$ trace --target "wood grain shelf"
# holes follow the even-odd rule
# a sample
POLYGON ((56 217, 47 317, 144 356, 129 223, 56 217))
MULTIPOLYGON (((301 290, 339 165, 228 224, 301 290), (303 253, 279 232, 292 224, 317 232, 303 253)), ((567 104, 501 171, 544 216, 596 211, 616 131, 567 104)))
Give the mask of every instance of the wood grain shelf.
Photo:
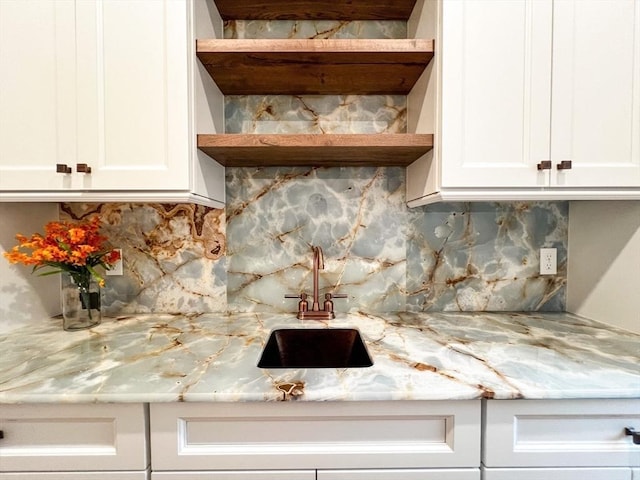
POLYGON ((240 167, 257 166, 359 166, 367 165, 388 166, 404 166, 408 165, 433 148, 433 135, 429 134, 252 134, 221 134, 205 135, 199 134, 196 139, 198 148, 224 166, 236 166, 240 167))
POLYGON ((281 20, 408 20, 417 0, 353 0, 349 1, 331 0, 214 0, 222 18, 226 20, 238 19, 281 20))
POLYGON ((292 95, 315 94, 339 95, 344 94, 408 94, 433 57, 434 51, 434 40, 414 39, 323 39, 319 40, 299 39, 253 39, 249 40, 205 39, 197 41, 196 49, 198 57, 223 93, 229 95, 274 94, 292 95))

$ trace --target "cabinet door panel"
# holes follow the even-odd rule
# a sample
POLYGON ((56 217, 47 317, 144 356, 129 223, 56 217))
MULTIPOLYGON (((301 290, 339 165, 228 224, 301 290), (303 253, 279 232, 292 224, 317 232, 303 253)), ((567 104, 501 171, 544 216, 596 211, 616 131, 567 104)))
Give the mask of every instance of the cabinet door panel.
POLYGON ((483 463, 488 467, 600 467, 605 466, 630 468, 640 466, 640 448, 632 443, 630 437, 625 435, 625 427, 634 427, 640 423, 640 399, 619 400, 541 400, 511 401, 491 400, 487 402, 485 421, 485 446, 483 463))
POLYGON ((276 469, 355 468, 414 468, 477 467, 480 461, 479 401, 438 402, 416 402, 309 402, 180 404, 160 403, 151 405, 151 437, 153 470, 276 469))
POLYGON ((488 468, 484 470, 484 480, 590 480, 631 480, 631 473, 630 469, 622 468, 548 468, 530 468, 494 469, 488 468))
POLYGON ((124 471, 145 470, 148 464, 145 433, 146 427, 145 408, 140 404, 87 404, 61 405, 44 404, 40 405, 0 405, 0 428, 5 436, 0 442, 0 470, 5 472, 98 471, 119 470, 124 471))
POLYGON ((54 190, 72 188, 73 175, 55 173, 56 162, 72 165, 76 162, 76 81, 74 0, 1 0, 0 5, 0 190, 29 190, 33 189, 54 190))
POLYGON ((317 480, 480 480, 480 469, 382 469, 380 470, 319 470, 317 474, 317 480))
POLYGON ((552 106, 552 142, 551 155, 553 162, 552 185, 574 187, 640 186, 640 0, 562 0, 554 3, 553 87, 552 106), (563 160, 572 160, 572 170, 557 171, 554 165, 563 160))
POLYGON ((441 124, 442 146, 442 187, 531 187, 548 185, 549 170, 538 171, 535 164, 549 157, 550 91, 551 81, 551 2, 547 0, 488 0, 480 2, 470 1, 445 2, 443 9, 442 42, 442 120, 441 124))
POLYGON ((315 470, 268 470, 264 471, 256 470, 254 471, 215 471, 193 472, 152 472, 151 476, 151 480, 316 480, 316 474, 315 470))
POLYGON ((0 473, 0 480, 147 480, 148 476, 146 471, 138 472, 110 472, 106 473, 102 472, 43 472, 39 473, 31 472, 0 473))
POLYGON ((82 188, 113 190, 183 190, 189 188, 189 107, 187 43, 188 31, 186 3, 167 0, 137 0, 133 2, 78 2, 78 67, 82 75, 79 80, 79 96, 82 100, 79 106, 79 134, 78 157, 92 167, 92 174, 81 176, 82 188))

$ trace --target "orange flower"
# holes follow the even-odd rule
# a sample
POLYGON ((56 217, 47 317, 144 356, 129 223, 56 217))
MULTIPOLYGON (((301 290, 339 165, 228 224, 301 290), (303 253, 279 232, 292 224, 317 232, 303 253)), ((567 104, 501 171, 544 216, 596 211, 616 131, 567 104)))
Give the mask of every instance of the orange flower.
POLYGON ((13 247, 11 251, 3 253, 6 259, 13 264, 21 263, 25 265, 33 266, 33 272, 46 266, 54 269, 43 274, 57 273, 65 271, 72 275, 77 282, 87 282, 92 275, 104 287, 104 280, 94 267, 100 266, 108 270, 120 259, 119 253, 105 246, 107 238, 99 234, 100 220, 97 216, 90 220, 76 224, 68 222, 51 222, 45 225, 45 236, 36 233, 29 237, 19 234, 15 235, 19 244, 13 247))

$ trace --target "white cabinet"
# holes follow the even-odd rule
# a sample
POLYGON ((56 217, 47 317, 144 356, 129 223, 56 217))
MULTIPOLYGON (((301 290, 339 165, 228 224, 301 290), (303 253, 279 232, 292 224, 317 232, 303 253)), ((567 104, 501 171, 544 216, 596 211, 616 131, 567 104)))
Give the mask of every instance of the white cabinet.
MULTIPOLYGON (((352 471, 349 478, 368 476, 375 478, 416 479, 416 472, 402 469, 442 470, 446 475, 439 478, 466 480, 479 478, 480 452, 480 401, 434 402, 285 402, 269 403, 151 404, 151 430, 152 468, 154 478, 161 478, 162 472, 252 470, 266 470, 277 469, 317 471, 324 478, 337 478, 338 473, 321 470, 344 469, 366 469, 360 473, 352 471), (398 470, 395 475, 384 469, 398 470), (375 474, 369 469, 380 469, 375 474)), ((192 477, 177 477, 188 480, 192 477)))
POLYGON ((39 405, 0 405, 0 429, 3 433, 0 443, 0 479, 20 478, 56 480, 65 478, 95 480, 142 480, 146 478, 149 461, 146 435, 147 413, 143 404, 105 404, 59 405, 43 404, 39 405))
POLYGON ((407 184, 409 205, 414 206, 441 200, 582 199, 640 198, 640 0, 536 0, 436 1, 426 0, 422 18, 417 19, 414 35, 423 36, 436 32, 438 48, 435 71, 426 73, 409 96, 409 131, 419 133, 436 126, 435 149, 408 167, 407 184), (570 168, 561 168, 564 162, 571 161, 570 168))
MULTIPOLYGON (((222 96, 208 77, 200 75, 193 50, 196 33, 195 10, 207 8, 205 0, 136 0, 132 2, 85 0, 2 0, 0 8, 0 200, 193 200, 219 207, 224 200, 224 173, 222 168, 209 158, 200 156, 195 146, 196 122, 216 123, 215 115, 222 117, 222 108, 217 108, 222 96), (65 165, 62 172, 56 172, 58 164, 65 165), (196 97, 203 108, 196 111, 196 97)), ((198 19, 198 28, 215 28, 209 14, 198 19)))
POLYGON ((632 468, 640 466, 640 446, 633 443, 630 437, 625 435, 625 428, 640 426, 640 399, 621 400, 532 400, 510 401, 491 400, 487 402, 483 428, 483 439, 484 445, 483 462, 486 480, 504 480, 515 478, 526 480, 546 480, 552 473, 554 478, 569 480, 587 478, 595 480, 630 480, 632 468))
POLYGON ((480 480, 480 471, 476 469, 386 469, 384 470, 320 470, 317 474, 317 480, 480 480))
POLYGON ((151 480, 316 480, 316 472, 313 470, 277 470, 257 471, 220 471, 188 472, 152 472, 151 476, 151 480))

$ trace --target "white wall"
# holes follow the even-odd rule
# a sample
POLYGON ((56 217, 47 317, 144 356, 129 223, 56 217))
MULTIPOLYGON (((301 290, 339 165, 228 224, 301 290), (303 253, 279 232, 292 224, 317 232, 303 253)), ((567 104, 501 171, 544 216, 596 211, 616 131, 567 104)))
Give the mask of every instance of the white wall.
POLYGON ((60 314, 60 282, 59 275, 53 275, 45 277, 31 274, 31 267, 19 265, 11 265, 1 254, 10 250, 16 243, 15 234, 20 233, 28 236, 37 232, 44 233, 44 226, 47 222, 58 219, 58 203, 0 203, 0 333, 6 332, 31 323, 46 321, 50 316, 60 314))
POLYGON ((640 201, 622 201, 582 202, 570 202, 569 219, 567 300, 567 310, 574 313, 635 332, 640 334, 640 201))

